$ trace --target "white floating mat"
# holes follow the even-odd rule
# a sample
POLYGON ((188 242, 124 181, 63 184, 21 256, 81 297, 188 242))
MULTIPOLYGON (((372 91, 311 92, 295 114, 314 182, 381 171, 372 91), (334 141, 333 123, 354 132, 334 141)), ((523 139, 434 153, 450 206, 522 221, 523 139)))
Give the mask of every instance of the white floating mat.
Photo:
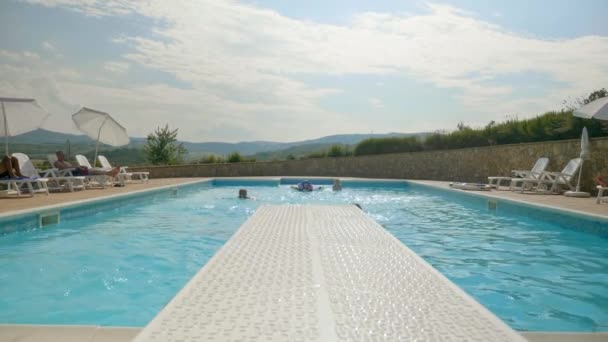
POLYGON ((153 320, 144 328, 134 341, 415 341, 525 341, 522 337, 484 308, 354 206, 285 206, 262 206, 153 320))

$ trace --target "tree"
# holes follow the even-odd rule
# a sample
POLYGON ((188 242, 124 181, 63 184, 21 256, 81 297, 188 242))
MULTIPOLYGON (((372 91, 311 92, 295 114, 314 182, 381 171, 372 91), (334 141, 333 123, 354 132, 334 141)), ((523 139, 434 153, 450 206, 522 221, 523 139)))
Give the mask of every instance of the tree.
POLYGON ((592 91, 588 96, 584 97, 578 97, 573 99, 571 98, 563 101, 564 109, 563 107, 562 111, 573 111, 581 107, 586 104, 603 97, 608 97, 608 90, 605 88, 603 88, 598 90, 592 91))
POLYGON ((591 102, 600 98, 607 97, 608 95, 608 90, 604 88, 591 92, 587 98, 583 100, 584 104, 587 104, 591 102))
POLYGON ((245 160, 238 152, 234 152, 230 154, 227 159, 228 163, 237 163, 244 162, 245 160))
POLYGON ((183 161, 183 157, 187 152, 186 148, 183 145, 183 143, 177 143, 177 139, 178 129, 172 130, 169 127, 167 123, 163 128, 159 127, 152 133, 147 136, 147 143, 144 148, 147 159, 152 165, 172 165, 181 164, 183 161))
POLYGON ((332 145, 328 151, 326 152, 327 157, 341 157, 346 155, 346 154, 341 145, 332 145))

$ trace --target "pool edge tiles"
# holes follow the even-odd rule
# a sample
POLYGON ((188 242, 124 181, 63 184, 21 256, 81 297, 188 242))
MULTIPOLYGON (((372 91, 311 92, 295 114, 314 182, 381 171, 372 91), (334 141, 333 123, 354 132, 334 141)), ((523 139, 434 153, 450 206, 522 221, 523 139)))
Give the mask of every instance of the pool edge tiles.
POLYGON ((216 186, 265 186, 279 186, 280 182, 280 178, 274 177, 262 177, 258 178, 252 177, 216 177, 211 180, 211 185, 216 186))
POLYGON ((525 339, 442 275, 355 206, 295 205, 268 205, 260 207, 216 254, 182 289, 137 336, 134 341, 306 340, 311 341, 366 340, 380 337, 384 340, 422 340, 521 341, 525 339))
POLYGON ((128 192, 66 202, 50 205, 0 213, 0 236, 20 231, 40 228, 40 215, 59 213, 59 220, 85 216, 93 214, 105 210, 129 203, 154 194, 193 186, 206 185, 211 185, 212 179, 204 179, 194 181, 168 185, 128 192))

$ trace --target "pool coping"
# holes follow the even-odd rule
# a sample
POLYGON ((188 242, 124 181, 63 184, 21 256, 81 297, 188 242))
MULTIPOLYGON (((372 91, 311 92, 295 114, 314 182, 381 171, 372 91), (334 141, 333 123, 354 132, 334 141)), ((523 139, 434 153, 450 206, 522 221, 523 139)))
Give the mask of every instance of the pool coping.
POLYGON ((157 187, 139 190, 117 194, 113 194, 91 198, 64 202, 45 206, 9 211, 0 213, 0 221, 7 219, 17 218, 34 214, 49 212, 54 212, 54 211, 82 206, 99 202, 103 202, 112 199, 120 199, 164 190, 168 189, 177 188, 203 183, 208 183, 212 182, 213 178, 207 178, 209 179, 204 179, 176 184, 164 185, 157 187))
MULTIPOLYGON (((86 325, 47 325, 25 324, 0 324, 0 340, 30 342, 43 340, 47 342, 130 342, 142 331, 143 327, 125 327, 86 325)), ((602 342, 608 340, 608 332, 556 332, 552 331, 542 332, 520 331, 517 332, 530 342, 602 342)))

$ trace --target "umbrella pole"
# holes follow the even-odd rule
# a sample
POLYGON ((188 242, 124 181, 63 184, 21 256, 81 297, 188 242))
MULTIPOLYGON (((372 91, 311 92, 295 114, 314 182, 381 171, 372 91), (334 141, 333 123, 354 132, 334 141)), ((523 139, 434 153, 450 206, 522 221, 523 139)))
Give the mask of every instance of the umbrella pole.
POLYGON ((576 188, 576 192, 580 192, 580 185, 581 177, 583 169, 584 159, 581 159, 581 166, 579 170, 578 176, 578 180, 576 188))
POLYGON ((3 118, 4 124, 5 146, 5 153, 7 157, 9 155, 8 142, 8 124, 6 115, 5 106, 3 101, 0 101, 2 109, 3 118))
POLYGON ((107 116, 100 126, 98 133, 95 152, 93 163, 92 167, 93 166, 95 169, 97 159, 99 142, 100 138, 101 131, 107 120, 107 116))

